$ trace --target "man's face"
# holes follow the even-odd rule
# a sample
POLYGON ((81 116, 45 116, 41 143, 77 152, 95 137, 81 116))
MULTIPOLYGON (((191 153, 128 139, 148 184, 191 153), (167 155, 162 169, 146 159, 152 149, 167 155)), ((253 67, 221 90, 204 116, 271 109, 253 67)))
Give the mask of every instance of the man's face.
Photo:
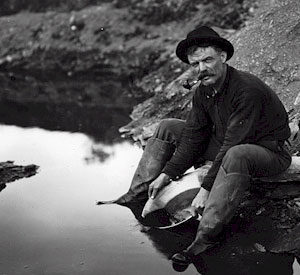
POLYGON ((210 47, 198 47, 192 54, 188 55, 188 59, 190 64, 198 70, 199 78, 201 81, 202 85, 207 86, 217 86, 220 82, 225 72, 225 68, 224 64, 226 60, 226 52, 223 51, 221 52, 216 51, 214 48, 209 46, 210 47))

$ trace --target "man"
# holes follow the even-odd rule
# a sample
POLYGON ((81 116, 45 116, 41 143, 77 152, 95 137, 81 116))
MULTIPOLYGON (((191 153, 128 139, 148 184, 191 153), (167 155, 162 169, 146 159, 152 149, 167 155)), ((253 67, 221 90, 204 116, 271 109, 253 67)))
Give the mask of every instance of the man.
POLYGON ((147 144, 128 193, 121 197, 117 203, 126 203, 137 198, 145 198, 145 192, 148 188, 148 195, 152 198, 173 179, 181 175, 190 167, 206 160, 213 160, 213 165, 204 179, 199 192, 192 203, 195 215, 204 208, 198 228, 196 240, 185 250, 172 256, 173 263, 187 267, 196 255, 213 246, 224 225, 230 221, 245 191, 249 187, 251 177, 271 176, 282 172, 290 166, 291 158, 283 145, 290 135, 290 130, 288 124, 288 116, 284 107, 277 96, 268 86, 255 76, 235 69, 225 63, 233 56, 234 49, 231 43, 218 35, 215 31, 208 27, 202 26, 192 31, 177 45, 176 54, 180 60, 194 67, 198 72, 200 83, 193 97, 193 105, 186 122, 173 119, 163 121, 147 144))

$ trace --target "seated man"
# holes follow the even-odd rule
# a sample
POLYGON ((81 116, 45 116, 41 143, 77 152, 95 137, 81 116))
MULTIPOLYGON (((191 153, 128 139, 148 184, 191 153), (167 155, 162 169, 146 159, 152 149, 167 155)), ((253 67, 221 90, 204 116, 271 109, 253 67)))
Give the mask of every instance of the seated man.
POLYGON ((252 74, 240 71, 226 64, 233 54, 234 49, 231 43, 218 35, 215 31, 208 27, 202 26, 192 31, 177 46, 176 53, 179 59, 195 68, 198 72, 200 84, 196 90, 193 99, 193 105, 186 121, 172 119, 162 121, 152 138, 148 141, 134 177, 129 191, 119 199, 116 203, 125 204, 138 199, 145 199, 148 189, 148 195, 152 198, 173 179, 181 175, 190 167, 206 160, 213 160, 212 166, 204 179, 198 194, 192 202, 195 212, 204 209, 198 228, 196 239, 186 250, 176 254, 172 257, 173 262, 187 266, 192 260, 194 256, 204 251, 215 244, 215 238, 221 231, 224 225, 230 221, 245 191, 249 186, 251 177, 271 176, 282 172, 288 168, 291 162, 291 156, 284 148, 284 141, 290 137, 290 130, 288 124, 288 116, 283 105, 273 90, 252 74))

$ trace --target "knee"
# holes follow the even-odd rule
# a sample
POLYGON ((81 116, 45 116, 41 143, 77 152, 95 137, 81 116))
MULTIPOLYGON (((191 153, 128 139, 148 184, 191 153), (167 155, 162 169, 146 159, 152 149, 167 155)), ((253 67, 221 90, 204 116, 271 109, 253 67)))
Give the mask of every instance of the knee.
POLYGON ((170 131, 168 130, 172 127, 171 126, 174 122, 173 120, 175 119, 162 119, 158 125, 157 130, 160 132, 170 131))
POLYGON ((248 153, 247 146, 242 144, 243 145, 238 145, 234 146, 227 151, 223 159, 222 164, 222 165, 227 173, 235 172, 244 173, 248 173, 248 157, 247 159, 248 153))
POLYGON ((184 122, 183 120, 175 119, 169 118, 171 119, 165 119, 161 120, 161 121, 156 129, 156 130, 153 136, 155 138, 172 142, 173 140, 177 140, 179 135, 179 134, 183 128, 184 122))
POLYGON ((243 144, 239 145, 237 145, 230 148, 227 152, 225 156, 225 159, 242 160, 247 157, 247 153, 249 153, 247 149, 247 146, 243 144))

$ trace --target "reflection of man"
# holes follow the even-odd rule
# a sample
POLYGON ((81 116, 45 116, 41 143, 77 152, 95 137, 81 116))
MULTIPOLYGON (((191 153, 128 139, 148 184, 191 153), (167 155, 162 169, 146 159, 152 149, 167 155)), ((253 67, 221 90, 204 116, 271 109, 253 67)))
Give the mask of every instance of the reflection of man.
POLYGON ((199 192, 191 204, 196 212, 205 207, 198 229, 196 239, 187 249, 174 255, 172 259, 174 263, 188 266, 194 256, 204 251, 215 244, 215 238, 222 229, 223 225, 231 219, 245 191, 249 186, 251 177, 270 176, 284 171, 290 164, 291 158, 288 152, 283 147, 284 142, 290 135, 287 113, 276 94, 264 83, 256 77, 248 73, 239 71, 227 65, 226 61, 232 57, 234 50, 232 44, 210 28, 204 26, 196 29, 188 34, 186 39, 182 40, 177 46, 176 53, 179 59, 195 68, 198 72, 201 83, 195 92, 193 99, 193 106, 186 121, 174 119, 165 120, 161 122, 154 135, 148 142, 132 182, 129 192, 116 201, 121 204, 129 202, 138 198, 144 198, 147 190, 150 197, 154 198, 159 190, 168 184, 170 180, 182 175, 189 167, 207 160, 213 160, 213 164, 203 182, 199 192))

